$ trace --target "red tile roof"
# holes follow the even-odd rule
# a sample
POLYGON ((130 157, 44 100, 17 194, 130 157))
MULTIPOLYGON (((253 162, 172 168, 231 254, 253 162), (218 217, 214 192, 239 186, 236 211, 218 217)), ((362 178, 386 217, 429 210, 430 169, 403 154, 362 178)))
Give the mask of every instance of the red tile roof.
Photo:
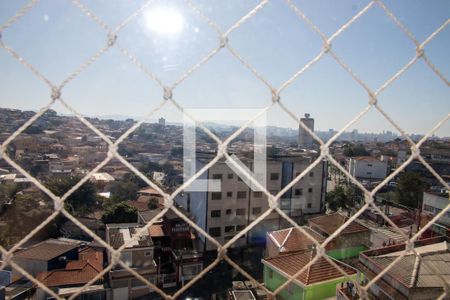
POLYGON ((148 203, 138 201, 134 201, 130 200, 126 202, 128 203, 127 204, 132 207, 136 208, 137 210, 141 212, 149 210, 148 203))
POLYGON ((142 189, 137 192, 140 194, 145 194, 155 196, 162 197, 162 196, 159 192, 152 188, 144 188, 146 189, 142 189))
POLYGON ((155 237, 161 237, 165 236, 162 225, 154 224, 153 224, 148 228, 149 234, 152 238, 155 237))
POLYGON ((82 285, 87 283, 100 273, 103 269, 103 253, 92 248, 87 247, 80 250, 79 255, 81 260, 69 261, 64 269, 60 269, 47 272, 38 273, 36 278, 45 285, 49 287, 72 285, 82 285))
MULTIPOLYGON (((308 251, 296 252, 291 254, 281 255, 276 257, 264 259, 263 263, 278 271, 282 272, 284 276, 293 276, 312 260, 316 254, 314 250, 308 251)), ((304 285, 309 285, 329 280, 341 278, 345 276, 338 269, 324 258, 322 256, 314 263, 298 276, 295 278, 304 285)), ((344 263, 334 260, 335 263, 341 267, 344 272, 348 275, 356 274, 357 271, 344 263)))
MULTIPOLYGON (((307 237, 304 233, 297 229, 293 227, 293 228, 284 229, 275 231, 269 233, 269 238, 274 241, 280 252, 290 252, 294 251, 310 249, 315 243, 314 241, 307 237)), ((322 243, 325 239, 324 237, 307 227, 302 227, 305 231, 313 237, 318 243, 322 243)))
MULTIPOLYGON (((315 226, 323 232, 329 235, 333 234, 337 229, 349 219, 347 216, 342 215, 339 213, 332 213, 334 214, 325 215, 310 219, 308 221, 311 227, 315 226)), ((340 234, 346 234, 358 232, 370 231, 370 229, 355 220, 348 225, 340 234)))

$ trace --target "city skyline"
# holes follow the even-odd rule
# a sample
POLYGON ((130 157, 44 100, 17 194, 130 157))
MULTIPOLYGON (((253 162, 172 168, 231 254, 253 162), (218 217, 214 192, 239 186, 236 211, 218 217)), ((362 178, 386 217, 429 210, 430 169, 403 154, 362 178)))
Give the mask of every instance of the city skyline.
MULTIPOLYGON (((43 1, 38 4, 18 22, 2 32, 2 41, 16 51, 53 82, 57 84, 105 44, 106 33, 71 3, 43 1)), ((185 4, 156 2, 119 33, 118 41, 165 83, 170 84, 217 46, 217 34, 185 4), (177 12, 180 29, 176 32, 158 33, 148 18, 149 12, 162 8, 177 12)), ((269 2, 249 20, 229 35, 230 45, 274 86, 278 87, 319 53, 322 46, 321 38, 283 2, 269 2)), ((62 96, 69 104, 84 115, 106 115, 123 114, 138 118, 156 107, 162 100, 162 89, 146 76, 114 47, 63 89, 62 96)), ((414 45, 376 4, 333 41, 333 50, 374 91, 409 61, 415 54, 414 45)), ((368 105, 368 95, 328 54, 315 64, 281 93, 281 100, 298 118, 309 112, 316 120, 317 130, 340 129, 368 105)), ((272 102, 270 92, 259 80, 227 51, 220 51, 213 59, 197 70, 174 90, 174 98, 185 108, 263 108, 272 102)), ((447 115, 449 110, 449 88, 422 61, 418 61, 378 97, 379 104, 398 125, 408 133, 425 134, 447 115)), ((0 107, 37 110, 48 103, 50 91, 44 84, 5 52, 0 51, 0 64, 4 66, 0 83, 1 90, 0 107)), ((398 1, 386 1, 386 5, 421 42, 446 21, 450 6, 446 1, 437 2, 432 8, 421 2, 398 1)), ((369 3, 352 1, 346 5, 299 1, 295 3, 328 37, 369 3)), ((219 3, 197 2, 198 7, 224 31, 259 2, 238 2, 219 7, 219 3)), ((136 2, 131 5, 118 2, 111 9, 104 0, 85 4, 113 29, 139 6, 136 2)), ((448 30, 443 30, 425 48, 425 53, 447 79, 449 70, 447 55, 449 45, 448 30)), ((398 131, 379 113, 373 109, 347 130, 357 129, 363 132, 398 131)), ((296 122, 276 105, 267 112, 269 125, 291 128, 297 128, 296 122)), ((0 23, 2 24, 20 8, 24 1, 0 3, 0 23)), ((169 121, 179 120, 182 115, 171 103, 167 104, 152 117, 163 116, 169 121)), ((450 136, 450 126, 448 122, 435 133, 439 136, 450 136)), ((65 112, 57 103, 53 108, 59 112, 65 112)))

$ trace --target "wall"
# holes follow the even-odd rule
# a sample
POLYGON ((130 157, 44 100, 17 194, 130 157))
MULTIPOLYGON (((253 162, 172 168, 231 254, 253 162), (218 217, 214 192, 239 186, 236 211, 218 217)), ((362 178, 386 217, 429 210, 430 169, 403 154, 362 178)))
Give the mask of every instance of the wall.
POLYGON ((351 158, 349 165, 349 172, 354 176, 358 178, 377 179, 385 179, 387 172, 387 163, 380 161, 374 159, 369 161, 355 159, 351 158))
POLYGON ((371 244, 370 239, 370 230, 366 230, 368 231, 345 234, 340 234, 335 240, 334 238, 335 244, 335 248, 337 249, 348 248, 359 246, 366 246, 366 248, 370 248, 371 244))
MULTIPOLYGON (((349 281, 345 278, 341 278, 332 281, 312 286, 308 287, 305 292, 305 300, 309 300, 324 299, 336 296, 336 286, 341 284, 343 282, 349 281)), ((350 277, 356 280, 357 280, 357 274, 353 275, 348 277, 350 277)))
POLYGON ((344 248, 331 250, 326 252, 327 255, 335 259, 339 260, 349 258, 358 257, 359 253, 368 249, 364 246, 355 246, 357 247, 344 248))
MULTIPOLYGON (((447 206, 449 202, 448 198, 433 194, 425 192, 424 191, 423 198, 423 204, 422 209, 424 213, 428 214, 433 216, 439 212, 447 206), (432 207, 434 209, 429 209, 432 207)), ((440 223, 450 226, 450 211, 449 211, 441 217, 438 221, 440 223)))
MULTIPOLYGON (((281 291, 278 295, 277 299, 290 300, 313 300, 324 299, 336 296, 336 286, 344 282, 348 281, 347 278, 340 278, 325 283, 309 286, 304 289, 298 285, 290 283, 292 284, 291 294, 286 288, 281 291)), ((271 279, 269 273, 270 267, 264 264, 264 281, 265 285, 269 290, 273 291, 283 283, 287 280, 285 277, 273 270, 271 279)), ((356 280, 358 279, 358 273, 350 276, 348 276, 356 280)))
MULTIPOLYGON (((264 283, 267 288, 271 291, 275 290, 282 284, 286 281, 286 278, 282 276, 278 273, 276 271, 272 271, 272 275, 271 278, 269 273, 272 269, 264 264, 264 283)), ((303 300, 303 289, 299 286, 291 282, 292 290, 292 294, 286 288, 281 291, 277 294, 277 299, 288 300, 303 300)))

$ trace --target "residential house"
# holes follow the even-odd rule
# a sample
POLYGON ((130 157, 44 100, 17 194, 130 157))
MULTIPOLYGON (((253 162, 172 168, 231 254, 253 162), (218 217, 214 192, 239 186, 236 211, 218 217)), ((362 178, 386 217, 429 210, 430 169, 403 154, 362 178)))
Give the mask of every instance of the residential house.
MULTIPOLYGON (((89 246, 79 248, 77 260, 68 260, 64 268, 51 270, 46 272, 41 272, 37 274, 36 279, 52 290, 58 295, 62 297, 68 297, 77 292, 81 292, 78 297, 87 300, 99 300, 106 299, 106 292, 103 283, 103 276, 100 277, 84 291, 80 291, 82 287, 98 276, 103 270, 103 249, 99 250, 89 246)), ((49 296, 42 290, 37 288, 33 299, 48 299, 49 296)))
MULTIPOLYGON (((148 231, 144 232, 138 237, 135 236, 141 231, 143 226, 136 223, 124 223, 120 224, 106 224, 106 241, 112 248, 117 249, 127 244, 121 253, 121 260, 129 267, 151 282, 156 283, 157 266, 154 260, 154 245, 151 237, 148 231)), ((111 289, 111 296, 113 300, 120 299, 130 299, 140 297, 151 293, 149 287, 135 277, 119 264, 117 263, 109 273, 109 278, 111 289)), ((111 253, 108 253, 108 263, 112 263, 111 253)))
POLYGON ((310 239, 308 236, 298 229, 293 227, 270 232, 267 233, 266 252, 266 256, 270 257, 274 257, 283 254, 306 250, 310 250, 315 248, 316 243, 322 244, 325 239, 323 236, 314 231, 310 227, 304 226, 301 228, 306 231, 314 240, 310 239))
MULTIPOLYGON (((78 260, 78 251, 79 243, 52 239, 47 240, 31 246, 26 249, 14 253, 13 261, 26 271, 33 276, 35 276, 39 273, 50 271, 56 269, 64 268, 67 260, 78 260)), ((13 270, 13 277, 19 274, 17 271, 13 270)))
MULTIPOLYGON (((327 254, 336 259, 340 259, 352 257, 357 257, 360 252, 370 248, 371 244, 370 237, 371 232, 369 228, 365 226, 356 220, 354 220, 340 232, 338 236, 329 243, 327 254)), ((340 228, 343 224, 349 220, 349 218, 339 213, 331 213, 333 214, 324 215, 309 219, 308 224, 310 228, 324 237, 327 238, 340 228)))
MULTIPOLYGON (((307 268, 282 290, 278 294, 277 299, 288 300, 326 299, 336 295, 336 287, 343 282, 350 280, 359 280, 359 275, 357 270, 337 260, 330 258, 336 264, 346 273, 346 277, 341 271, 323 257, 321 257, 313 263, 307 268)), ((269 290, 274 291, 290 278, 297 273, 315 258, 316 254, 316 250, 304 250, 263 259, 264 269, 264 284, 269 290)))

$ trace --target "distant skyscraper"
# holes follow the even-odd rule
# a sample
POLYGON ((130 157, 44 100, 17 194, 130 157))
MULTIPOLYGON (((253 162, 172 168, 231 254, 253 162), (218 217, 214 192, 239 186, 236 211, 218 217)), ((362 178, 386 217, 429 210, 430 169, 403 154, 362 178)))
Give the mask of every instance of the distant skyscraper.
MULTIPOLYGON (((299 124, 299 144, 298 142, 299 148, 309 149, 312 149, 314 145, 313 137, 301 126, 299 124)), ((314 119, 310 118, 310 114, 306 113, 304 118, 300 118, 301 122, 312 131, 314 131, 314 119)))
POLYGON ((160 117, 158 121, 159 125, 165 126, 165 119, 161 117, 161 119, 160 117))

